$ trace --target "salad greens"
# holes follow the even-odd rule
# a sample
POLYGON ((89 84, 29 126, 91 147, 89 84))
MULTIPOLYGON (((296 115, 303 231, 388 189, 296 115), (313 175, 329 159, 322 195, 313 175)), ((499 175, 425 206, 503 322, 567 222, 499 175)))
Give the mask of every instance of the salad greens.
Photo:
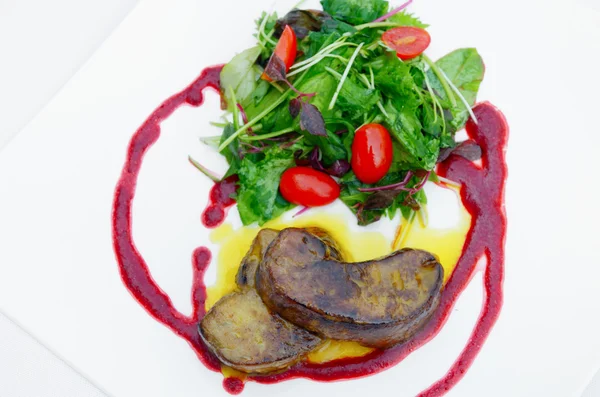
POLYGON ((389 5, 385 0, 322 0, 323 11, 309 10, 293 10, 281 19, 275 14, 264 13, 257 21, 257 45, 235 56, 223 69, 221 75, 222 93, 227 112, 234 117, 224 128, 218 147, 230 166, 226 176, 239 175, 239 185, 236 197, 239 213, 244 224, 263 224, 293 207, 279 194, 279 181, 283 172, 296 164, 309 165, 338 177, 341 188, 341 200, 356 214, 359 225, 375 222, 385 215, 392 217, 399 211, 408 219, 427 202, 422 187, 429 178, 435 178, 434 167, 457 146, 454 136, 473 115, 471 110, 484 74, 484 64, 478 52, 473 48, 458 49, 434 62, 424 54, 404 62, 381 39, 386 30, 400 26, 428 27, 421 20, 403 10, 388 17, 389 5), (386 176, 373 186, 361 183, 350 169, 351 149, 355 130, 368 123, 380 123, 387 128, 393 140, 393 164, 386 176), (272 56, 285 25, 296 31, 298 55, 288 71, 280 58, 272 56))

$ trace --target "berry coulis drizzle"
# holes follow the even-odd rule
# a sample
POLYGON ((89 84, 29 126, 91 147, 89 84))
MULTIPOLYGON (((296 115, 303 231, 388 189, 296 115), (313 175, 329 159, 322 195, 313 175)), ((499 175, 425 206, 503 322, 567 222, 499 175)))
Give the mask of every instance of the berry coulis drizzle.
MULTIPOLYGON (((462 202, 473 218, 459 261, 443 292, 440 306, 428 324, 410 341, 383 351, 375 351, 367 356, 337 360, 321 364, 302 362, 281 373, 246 378, 261 383, 274 383, 295 378, 305 378, 321 381, 330 381, 362 377, 380 372, 395 365, 435 336, 447 321, 455 302, 470 281, 476 270, 479 259, 487 259, 484 277, 485 295, 481 314, 467 344, 446 375, 420 394, 420 397, 442 396, 461 380, 479 352, 499 315, 503 302, 504 248, 506 221, 504 209, 504 188, 507 172, 504 153, 508 137, 508 126, 502 113, 489 103, 482 103, 473 108, 479 124, 470 120, 466 127, 469 137, 483 149, 482 165, 478 166, 462 157, 452 155, 439 166, 438 174, 460 183, 462 202)), ((146 152, 158 139, 161 133, 160 124, 178 108, 185 104, 197 107, 203 103, 203 90, 209 87, 219 91, 221 66, 205 69, 197 80, 184 90, 165 101, 144 123, 136 132, 130 142, 124 167, 115 191, 112 219, 113 243, 122 279, 136 300, 156 319, 188 342, 206 367, 215 371, 221 371, 221 365, 202 342, 197 331, 197 323, 205 314, 206 287, 202 278, 211 260, 211 252, 205 247, 198 247, 192 255, 193 275, 192 299, 193 311, 192 316, 186 316, 175 309, 170 299, 153 280, 142 256, 136 249, 132 234, 131 208, 135 195, 137 178, 146 152)), ((216 227, 224 221, 228 208, 236 203, 229 197, 235 189, 236 178, 229 178, 211 188, 208 205, 201 218, 206 227, 216 227)), ((244 383, 236 378, 225 378, 223 387, 233 395, 243 392, 244 383)))

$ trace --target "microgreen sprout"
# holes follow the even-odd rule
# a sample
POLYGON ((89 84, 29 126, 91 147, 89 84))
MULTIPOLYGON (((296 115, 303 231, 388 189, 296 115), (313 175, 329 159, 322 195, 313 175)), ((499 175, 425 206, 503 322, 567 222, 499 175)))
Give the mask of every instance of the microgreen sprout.
POLYGON ((336 90, 330 103, 328 109, 331 110, 334 108, 336 102, 344 83, 348 76, 352 66, 364 44, 365 43, 361 43, 357 48, 350 59, 348 64, 344 72, 336 90))

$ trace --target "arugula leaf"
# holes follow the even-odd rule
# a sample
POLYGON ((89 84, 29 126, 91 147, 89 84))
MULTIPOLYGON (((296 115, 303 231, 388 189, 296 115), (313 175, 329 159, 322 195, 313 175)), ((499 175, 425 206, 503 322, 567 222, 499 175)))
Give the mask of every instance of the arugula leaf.
POLYGON ((244 158, 241 162, 238 174, 240 180, 236 198, 239 214, 244 225, 252 224, 256 222, 261 225, 278 216, 293 206, 282 198, 279 193, 280 178, 284 171, 294 165, 293 153, 276 147, 266 150, 264 159, 257 162, 244 158))
MULTIPOLYGON (((466 48, 456 50, 439 59, 436 64, 447 76, 450 80, 458 89, 471 107, 475 104, 478 91, 485 74, 485 67, 482 58, 475 48, 466 48)), ((462 129, 469 117, 469 113, 462 102, 458 100, 456 107, 452 106, 447 94, 440 81, 431 69, 426 73, 432 87, 440 98, 440 101, 444 108, 450 111, 448 119, 452 128, 452 132, 462 129)))
POLYGON ((411 14, 405 11, 401 11, 403 12, 398 13, 387 19, 387 22, 391 22, 396 23, 401 26, 412 26, 424 29, 430 26, 424 23, 418 18, 411 14))
POLYGON ((255 64, 261 52, 261 48, 257 46, 244 51, 236 56, 228 63, 223 67, 220 77, 222 94, 226 100, 230 111, 233 109, 234 104, 230 94, 231 90, 233 90, 238 101, 245 107, 253 102, 254 92, 259 84, 261 72, 255 64))
POLYGON ((324 11, 331 15, 335 18, 353 25, 358 25, 371 22, 387 13, 389 6, 388 2, 383 0, 321 0, 324 11))

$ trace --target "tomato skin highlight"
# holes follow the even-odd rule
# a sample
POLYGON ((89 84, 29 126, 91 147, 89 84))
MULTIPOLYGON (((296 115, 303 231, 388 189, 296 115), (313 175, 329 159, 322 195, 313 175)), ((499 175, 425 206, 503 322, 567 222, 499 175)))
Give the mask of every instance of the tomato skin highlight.
POLYGON ((285 171, 282 175, 279 188, 282 195, 286 200, 294 204, 309 207, 323 206, 331 203, 339 197, 340 193, 340 188, 336 181, 329 175, 309 167, 294 167, 285 171))
MULTIPOLYGON (((295 62, 297 54, 297 37, 293 29, 287 24, 276 46, 274 51, 273 56, 277 56, 283 61, 286 66, 286 73, 288 72, 295 62)), ((267 81, 272 81, 264 72, 261 78, 267 81)))
POLYGON ((379 124, 367 124, 356 131, 352 146, 352 153, 351 166, 357 178, 362 182, 368 184, 373 184, 378 182, 386 175, 390 168, 393 160, 393 144, 388 130, 383 126, 379 124))
POLYGON ((425 30, 417 27, 404 26, 391 29, 387 31, 381 36, 385 44, 397 52, 398 57, 404 60, 410 60, 420 55, 429 47, 431 40, 429 33, 425 30))

